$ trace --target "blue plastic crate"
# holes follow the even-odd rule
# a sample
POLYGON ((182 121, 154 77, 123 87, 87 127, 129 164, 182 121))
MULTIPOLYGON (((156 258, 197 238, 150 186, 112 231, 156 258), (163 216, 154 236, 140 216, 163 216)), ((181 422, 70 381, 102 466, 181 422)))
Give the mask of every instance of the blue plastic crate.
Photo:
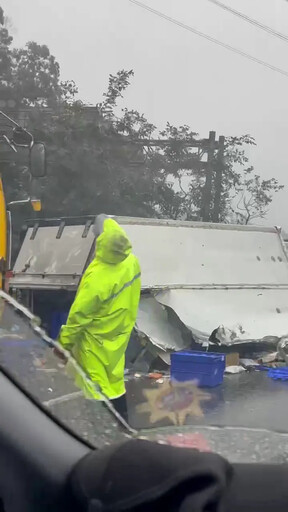
POLYGON ((288 379, 288 367, 281 367, 279 368, 272 368, 268 370, 268 376, 271 378, 275 380, 287 381, 288 379))
POLYGON ((182 351, 182 352, 171 353, 171 379, 182 382, 195 380, 200 387, 214 387, 222 383, 225 369, 225 354, 190 351, 182 351))

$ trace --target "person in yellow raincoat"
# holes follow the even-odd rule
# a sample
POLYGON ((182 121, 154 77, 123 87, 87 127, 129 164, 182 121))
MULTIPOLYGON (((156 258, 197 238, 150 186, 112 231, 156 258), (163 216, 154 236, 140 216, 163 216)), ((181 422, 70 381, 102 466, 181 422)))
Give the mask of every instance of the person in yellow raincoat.
MULTIPOLYGON (((124 379, 125 353, 132 330, 135 324, 140 296, 140 281, 141 273, 138 259, 132 253, 131 244, 124 230, 111 218, 102 215, 97 217, 94 227, 94 232, 96 237, 96 250, 94 259, 85 272, 79 286, 77 294, 69 314, 66 325, 62 326, 59 337, 59 341, 65 349, 70 351, 83 370, 108 398, 112 400, 115 407, 120 413, 126 412, 125 384, 124 379)), ((101 400, 101 395, 80 374, 74 375, 76 385, 82 389, 87 397, 101 400)))

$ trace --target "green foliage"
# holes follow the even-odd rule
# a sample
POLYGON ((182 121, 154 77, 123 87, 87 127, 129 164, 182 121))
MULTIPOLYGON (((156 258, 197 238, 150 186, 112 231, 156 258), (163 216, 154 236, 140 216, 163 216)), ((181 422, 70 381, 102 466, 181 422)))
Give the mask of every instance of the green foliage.
POLYGON ((274 198, 274 194, 282 190, 284 186, 279 184, 278 180, 272 178, 267 180, 261 179, 259 175, 255 173, 253 166, 249 166, 249 160, 245 152, 245 147, 254 146, 255 142, 254 138, 249 135, 244 135, 240 137, 227 137, 226 140, 225 154, 226 166, 223 176, 221 206, 221 220, 225 222, 231 222, 243 224, 248 224, 256 220, 265 218, 269 210, 269 207, 274 198))
MULTIPOLYGON (((255 139, 249 135, 245 135, 238 137, 226 137, 224 157, 225 164, 222 175, 219 222, 247 224, 261 218, 265 218, 275 194, 284 188, 275 178, 265 180, 255 173, 253 167, 249 166, 249 160, 245 151, 247 147, 255 145, 255 139)), ((196 134, 186 126, 177 128, 167 124, 167 129, 160 134, 165 137, 171 139, 171 144, 165 150, 165 160, 162 164, 166 178, 173 187, 174 194, 168 195, 170 203, 169 207, 161 202, 160 210, 166 217, 167 211, 172 218, 181 218, 187 220, 196 219, 201 220, 201 210, 203 202, 203 189, 205 182, 205 175, 201 167, 201 154, 193 152, 191 148, 183 146, 183 142, 194 141, 196 134)), ((215 193, 215 180, 212 184, 212 198, 215 193)), ((217 154, 214 163, 214 169, 217 170, 217 154)), ((211 221, 212 217, 213 202, 211 208, 211 221)))
POLYGON ((12 53, 11 46, 13 39, 10 35, 5 23, 5 18, 3 9, 0 6, 0 68, 1 72, 0 77, 0 84, 2 83, 4 87, 8 86, 10 84, 12 77, 12 53))
POLYGON ((24 48, 12 48, 13 39, 5 25, 5 19, 3 10, 0 10, 0 43, 0 67, 1 71, 0 80, 0 88, 1 96, 7 96, 6 91, 9 91, 9 97, 17 102, 19 108, 25 106, 35 106, 54 107, 62 101, 71 101, 77 92, 77 89, 73 81, 62 82, 60 79, 60 68, 58 63, 46 45, 40 45, 34 42, 28 42, 24 48))
POLYGON ((104 115, 114 117, 113 109, 117 104, 117 100, 123 97, 122 93, 125 91, 130 84, 130 78, 134 76, 133 70, 127 71, 121 69, 115 76, 110 74, 109 77, 109 82, 107 92, 103 94, 104 100, 99 106, 99 107, 104 115))
POLYGON ((60 67, 54 56, 50 54, 49 48, 45 45, 39 45, 34 42, 28 42, 23 49, 15 49, 12 54, 13 60, 13 81, 11 85, 20 104, 28 106, 38 106, 52 107, 58 104, 61 100, 73 98, 77 90, 74 84, 70 82, 64 83, 60 81, 60 67))
POLYGON ((261 177, 253 172, 253 167, 249 167, 244 170, 238 184, 236 185, 233 199, 230 203, 231 219, 241 224, 248 224, 259 218, 265 218, 269 210, 269 206, 273 199, 273 195, 283 189, 285 187, 279 184, 278 180, 274 178, 266 180, 259 178, 261 177))

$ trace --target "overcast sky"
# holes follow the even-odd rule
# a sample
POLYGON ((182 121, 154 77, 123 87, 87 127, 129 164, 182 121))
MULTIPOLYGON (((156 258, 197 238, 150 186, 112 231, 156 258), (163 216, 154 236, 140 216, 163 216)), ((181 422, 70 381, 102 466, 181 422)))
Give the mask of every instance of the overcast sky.
MULTIPOLYGON (((0 0, 0 4, 13 22, 12 30, 15 44, 22 45, 31 39, 47 45, 60 63, 63 79, 74 79, 79 88, 81 99, 91 103, 98 103, 107 85, 109 73, 115 73, 120 69, 133 69, 136 73, 123 105, 139 110, 161 129, 168 121, 175 124, 187 124, 202 137, 207 137, 209 130, 215 130, 218 135, 238 135, 249 133, 256 138, 257 147, 250 152, 250 158, 256 170, 265 178, 274 177, 287 187, 285 191, 275 197, 267 222, 288 228, 288 78, 245 59, 153 15, 125 0, 0 0)), ((207 0, 141 0, 146 4, 195 28, 283 69, 288 72, 288 43, 271 36, 213 5, 207 0)), ((226 4, 288 35, 288 3, 283 0, 221 0, 226 4)))

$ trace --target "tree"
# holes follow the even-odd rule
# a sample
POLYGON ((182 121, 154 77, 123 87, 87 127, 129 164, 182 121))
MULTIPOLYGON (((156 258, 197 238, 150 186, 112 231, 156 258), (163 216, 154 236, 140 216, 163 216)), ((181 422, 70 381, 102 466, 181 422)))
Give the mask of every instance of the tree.
POLYGON ((117 105, 117 100, 123 97, 122 93, 125 91, 130 84, 130 79, 135 75, 133 70, 125 71, 127 70, 119 70, 116 75, 109 74, 109 82, 107 92, 103 93, 104 100, 100 103, 97 106, 103 115, 113 120, 115 119, 115 114, 114 110, 117 105))
POLYGON ((95 107, 86 108, 80 101, 71 104, 63 103, 61 109, 51 115, 38 111, 38 117, 34 113, 33 131, 40 138, 45 140, 50 152, 50 173, 43 192, 43 202, 46 214, 59 215, 81 215, 98 213, 102 211, 123 215, 153 216, 155 191, 161 187, 161 180, 156 180, 155 174, 149 165, 149 160, 133 139, 146 136, 154 131, 154 126, 148 123, 144 116, 136 112, 124 109, 121 117, 117 117, 114 112, 117 100, 128 85, 131 73, 123 70, 114 77, 110 77, 107 92, 103 95, 104 101, 95 107))
MULTIPOLYGON (((244 135, 240 137, 226 137, 224 160, 225 164, 222 174, 220 209, 220 222, 247 224, 259 218, 264 218, 267 214, 275 193, 285 188, 274 178, 265 180, 255 173, 253 167, 249 166, 249 161, 245 151, 247 146, 255 145, 255 140, 249 135, 244 135)), ((183 142, 194 142, 196 135, 188 126, 182 126, 178 128, 167 123, 166 129, 161 132, 161 136, 171 139, 171 144, 165 148, 164 155, 159 160, 167 181, 173 189, 174 194, 168 195, 169 205, 165 201, 161 203, 160 210, 165 216, 168 211, 173 218, 181 218, 187 220, 196 219, 201 220, 201 212, 203 201, 203 189, 205 181, 205 176, 201 164, 201 154, 195 152, 193 148, 184 146, 183 142)), ((212 198, 215 193, 215 181, 212 181, 212 198)), ((214 170, 218 164, 217 154, 214 163, 214 170)), ((212 221, 213 202, 210 208, 212 221)))
POLYGON ((223 176, 222 187, 221 210, 221 220, 225 222, 231 222, 244 224, 248 224, 256 220, 265 218, 269 210, 269 206, 273 200, 274 194, 282 190, 284 186, 279 184, 278 180, 271 178, 266 180, 261 178, 259 174, 255 173, 253 166, 249 166, 249 160, 245 152, 246 147, 255 145, 255 139, 249 135, 244 135, 240 137, 226 137, 225 157, 226 165, 223 176))
POLYGON ((163 168, 163 173, 169 187, 174 193, 174 197, 170 194, 166 195, 169 199, 170 204, 174 199, 173 205, 167 204, 162 200, 159 204, 160 213, 165 216, 169 211, 173 218, 180 218, 186 220, 191 220, 199 217, 202 200, 202 188, 204 184, 204 179, 199 152, 195 152, 195 148, 189 147, 186 143, 194 143, 198 134, 192 131, 186 124, 178 128, 167 122, 165 129, 160 132, 160 136, 170 142, 165 146, 163 152, 153 156, 154 160, 163 168))
POLYGON ((73 81, 68 81, 64 82, 60 80, 60 66, 46 45, 40 45, 34 42, 28 42, 24 48, 12 48, 13 37, 10 34, 5 22, 4 10, 0 6, 0 67, 1 71, 0 80, 0 90, 2 98, 5 97, 15 100, 19 108, 26 106, 35 106, 54 107, 62 101, 71 101, 77 92, 77 89, 73 81))
POLYGON ((50 54, 49 48, 45 45, 40 45, 34 42, 28 42, 24 48, 14 49, 12 53, 12 69, 13 79, 11 83, 11 87, 20 105, 29 106, 56 107, 62 101, 69 101, 74 98, 75 94, 77 93, 77 89, 73 81, 68 81, 64 82, 60 80, 60 67, 54 56, 50 54))
POLYGON ((13 39, 8 30, 6 26, 5 18, 3 9, 0 6, 0 71, 0 82, 3 88, 8 88, 11 82, 12 78, 12 53, 11 46, 13 39))
MULTIPOLYGON (((168 123, 158 136, 156 127, 148 121, 144 115, 135 110, 123 109, 120 116, 116 114, 117 101, 123 94, 130 83, 133 72, 122 70, 114 76, 110 74, 107 92, 103 94, 104 100, 93 109, 88 109, 80 102, 75 102, 71 105, 65 104, 58 116, 53 116, 53 123, 44 127, 41 137, 48 133, 51 140, 47 139, 51 152, 55 151, 53 159, 52 178, 44 191, 46 209, 50 212, 52 202, 49 198, 59 196, 59 213, 78 215, 103 211, 124 215, 165 217, 189 220, 196 219, 201 220, 201 209, 203 201, 203 188, 205 180, 201 152, 189 146, 189 142, 194 142, 198 135, 185 125, 178 128, 168 123), (149 139, 157 136, 170 142, 164 147, 143 148, 138 141, 142 139, 149 139), (95 113, 87 117, 88 110, 95 113), (85 197, 85 201, 80 201, 79 197, 85 197)), ((248 135, 226 138, 225 153, 225 167, 223 171, 220 207, 220 221, 225 222, 249 222, 265 215, 275 193, 283 188, 275 179, 261 180, 258 175, 254 175, 245 152, 245 146, 256 144, 254 139, 248 135)), ((53 205, 52 215, 58 213, 53 205)))
POLYGON ((240 224, 248 224, 256 220, 265 218, 269 210, 269 206, 273 199, 273 195, 283 189, 285 187, 279 184, 277 179, 273 178, 267 180, 261 179, 259 175, 253 173, 253 166, 244 170, 242 174, 241 179, 235 188, 235 194, 230 206, 231 214, 231 220, 240 224))
MULTIPOLYGON (((121 70, 114 75, 109 76, 107 91, 103 93, 103 100, 94 107, 87 107, 74 97, 78 91, 73 81, 62 82, 60 76, 60 66, 47 47, 34 42, 28 42, 24 48, 12 48, 12 38, 5 23, 4 12, 0 9, 0 53, 2 73, 0 77, 0 99, 6 95, 17 100, 18 108, 31 107, 29 129, 33 131, 36 139, 45 141, 48 152, 48 177, 34 193, 42 193, 44 215, 79 215, 104 211, 123 215, 167 217, 190 220, 196 218, 200 220, 203 203, 203 188, 205 181, 201 152, 189 147, 189 142, 193 143, 198 136, 188 125, 176 127, 167 122, 165 129, 160 132, 145 116, 134 109, 124 108, 119 114, 117 106, 129 86, 134 74, 132 70, 121 70), (168 144, 150 147, 145 147, 141 141, 151 138, 168 139, 168 144)), ((258 175, 254 175, 245 152, 245 146, 255 141, 248 136, 226 138, 225 156, 226 162, 222 176, 220 206, 220 221, 250 222, 258 216, 263 217, 276 192, 283 187, 274 179, 262 181, 258 175)), ((16 168, 5 176, 6 190, 21 197, 25 194, 25 174, 21 182, 16 168)))

